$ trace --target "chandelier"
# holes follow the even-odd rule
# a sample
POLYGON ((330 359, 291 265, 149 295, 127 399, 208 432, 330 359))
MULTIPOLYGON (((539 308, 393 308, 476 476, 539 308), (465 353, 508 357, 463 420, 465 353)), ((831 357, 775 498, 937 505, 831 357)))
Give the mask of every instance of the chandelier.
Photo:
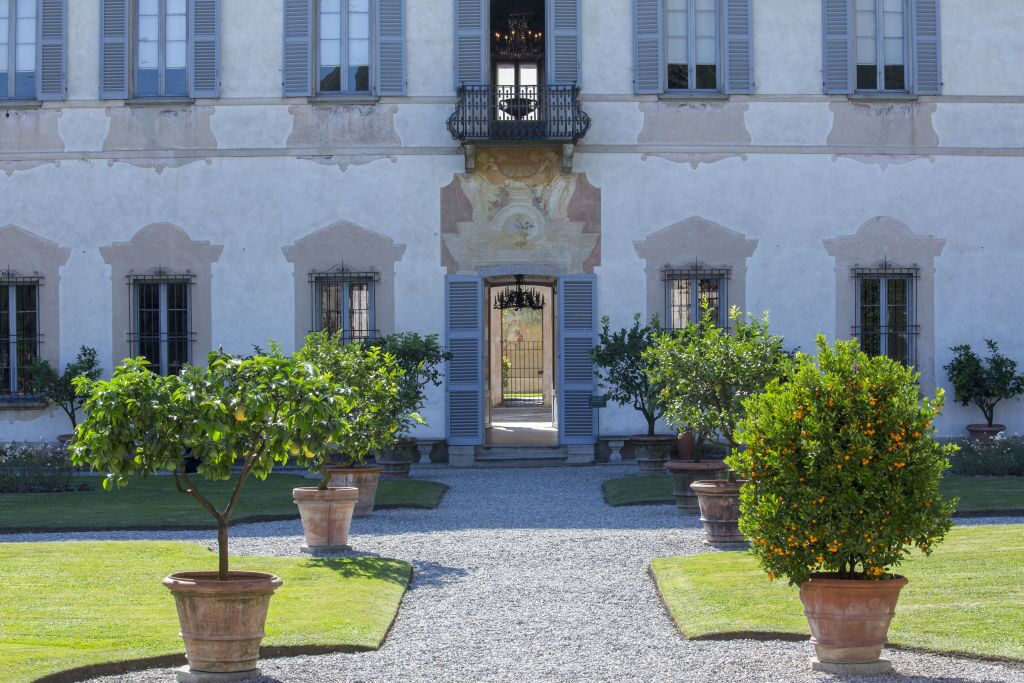
POLYGON ((544 298, 535 288, 523 289, 524 275, 515 275, 515 288, 507 287, 498 293, 493 309, 499 310, 512 309, 517 311, 526 308, 534 310, 542 310, 546 304, 544 298))
POLYGON ((515 61, 526 61, 539 58, 544 49, 543 34, 539 31, 530 30, 529 22, 534 12, 517 4, 508 13, 508 27, 506 33, 496 32, 494 36, 495 51, 499 58, 515 61))

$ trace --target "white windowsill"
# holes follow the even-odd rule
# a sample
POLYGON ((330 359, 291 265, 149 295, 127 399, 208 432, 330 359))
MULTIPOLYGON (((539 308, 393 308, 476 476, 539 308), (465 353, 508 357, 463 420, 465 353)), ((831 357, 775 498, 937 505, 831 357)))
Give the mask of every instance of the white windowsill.
POLYGON ((145 97, 143 98, 132 98, 124 101, 127 106, 156 106, 179 105, 190 105, 195 103, 195 98, 169 97, 145 97))
POLYGON ((675 92, 669 91, 658 95, 659 100, 674 101, 725 101, 730 99, 730 95, 725 93, 717 92, 695 92, 691 93, 683 92, 675 92))
POLYGON ((0 411, 33 411, 44 410, 49 407, 49 402, 45 399, 27 399, 13 400, 0 398, 0 411))
POLYGON ((919 99, 917 95, 909 93, 855 93, 848 95, 848 99, 852 101, 869 102, 904 102, 915 101, 919 99))
POLYGON ((368 94, 350 94, 328 95, 319 94, 306 98, 310 104, 337 104, 368 105, 376 104, 381 100, 379 96, 368 94))
POLYGON ((0 109, 11 110, 29 110, 42 108, 44 102, 37 100, 6 100, 0 99, 0 109))

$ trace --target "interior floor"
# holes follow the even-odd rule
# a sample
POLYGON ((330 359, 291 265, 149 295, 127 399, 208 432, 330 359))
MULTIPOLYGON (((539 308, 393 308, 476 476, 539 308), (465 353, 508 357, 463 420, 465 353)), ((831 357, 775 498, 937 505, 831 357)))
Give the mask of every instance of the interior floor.
POLYGON ((494 446, 515 446, 558 447, 558 431, 553 423, 551 406, 535 406, 533 407, 492 407, 491 412, 491 421, 486 434, 486 444, 494 446))

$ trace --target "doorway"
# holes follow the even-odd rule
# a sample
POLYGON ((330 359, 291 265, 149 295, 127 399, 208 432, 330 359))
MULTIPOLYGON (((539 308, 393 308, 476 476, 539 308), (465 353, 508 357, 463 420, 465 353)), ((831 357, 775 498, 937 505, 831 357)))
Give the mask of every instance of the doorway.
POLYGON ((556 447, 560 444, 557 420, 557 374, 555 326, 555 277, 519 275, 490 278, 486 280, 487 322, 485 333, 486 400, 485 443, 491 446, 556 447))

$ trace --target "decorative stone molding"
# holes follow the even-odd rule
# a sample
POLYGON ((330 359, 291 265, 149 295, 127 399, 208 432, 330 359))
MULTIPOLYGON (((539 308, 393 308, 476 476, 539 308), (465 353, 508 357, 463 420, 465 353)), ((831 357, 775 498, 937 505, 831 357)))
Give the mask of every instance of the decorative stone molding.
POLYGON ((281 248, 285 257, 294 267, 295 307, 295 348, 300 348, 313 327, 312 310, 312 289, 309 279, 310 273, 327 271, 337 265, 342 265, 348 270, 366 272, 373 271, 379 273, 380 279, 374 285, 374 310, 377 330, 382 334, 389 334, 395 331, 395 265, 404 255, 406 247, 381 234, 346 221, 340 221, 299 239, 292 245, 281 248))
POLYGON ((158 267, 174 273, 189 274, 194 278, 190 294, 192 330, 194 341, 191 351, 191 359, 194 364, 203 364, 207 353, 212 347, 212 264, 218 261, 223 250, 223 245, 212 245, 209 241, 193 241, 184 229, 169 223, 155 223, 142 228, 127 242, 116 242, 99 249, 103 259, 111 268, 112 302, 112 368, 132 353, 128 338, 132 313, 128 277, 133 274, 144 274, 158 267))
POLYGON ((666 267, 679 268, 699 263, 715 267, 726 267, 730 269, 730 277, 728 283, 728 303, 745 311, 746 277, 746 263, 756 250, 758 241, 746 238, 743 234, 698 216, 693 216, 651 234, 644 241, 635 241, 634 246, 638 254, 645 262, 647 320, 655 314, 664 319, 666 310, 665 289, 662 272, 666 267))
POLYGON ((835 259, 836 295, 836 338, 850 338, 856 321, 855 300, 855 284, 851 270, 857 266, 873 266, 883 261, 904 266, 916 265, 919 269, 919 277, 916 283, 916 304, 915 319, 919 329, 917 344, 918 370, 921 374, 921 384, 924 390, 932 391, 936 385, 935 372, 935 304, 934 300, 935 274, 934 260, 943 252, 946 240, 927 235, 917 235, 904 223, 894 218, 879 216, 867 221, 853 234, 824 240, 825 249, 835 259))

